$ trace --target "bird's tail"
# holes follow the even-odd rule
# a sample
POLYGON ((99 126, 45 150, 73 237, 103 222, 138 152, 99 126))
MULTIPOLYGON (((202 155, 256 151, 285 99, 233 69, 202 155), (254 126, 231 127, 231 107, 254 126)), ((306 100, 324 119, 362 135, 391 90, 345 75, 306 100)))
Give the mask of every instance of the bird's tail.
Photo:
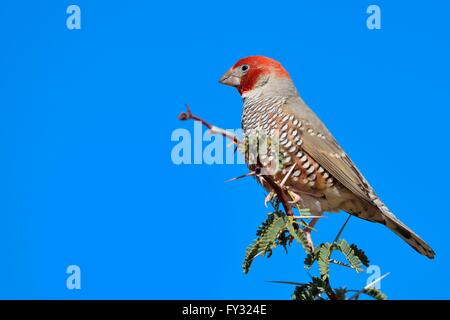
POLYGON ((371 221, 381 223, 383 224, 399 236, 415 250, 421 254, 431 259, 434 259, 435 253, 433 249, 413 231, 409 228, 394 215, 388 208, 375 194, 372 189, 371 195, 372 201, 367 211, 363 212, 366 216, 361 218, 371 221))
POLYGON ((435 253, 431 247, 415 233, 404 224, 398 219, 394 216, 392 214, 388 216, 384 213, 385 221, 385 225, 391 230, 399 236, 406 242, 414 249, 421 254, 431 259, 435 258, 435 253))

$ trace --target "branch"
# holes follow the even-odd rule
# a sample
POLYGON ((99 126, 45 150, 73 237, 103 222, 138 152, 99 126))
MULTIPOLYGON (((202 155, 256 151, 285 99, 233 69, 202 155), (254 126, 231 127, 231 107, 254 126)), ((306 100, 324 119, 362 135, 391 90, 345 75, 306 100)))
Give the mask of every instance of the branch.
POLYGON ((334 264, 346 267, 353 269, 354 269, 354 267, 341 261, 339 261, 335 259, 329 259, 329 262, 334 264))
POLYGON ((237 137, 233 134, 227 131, 213 125, 201 118, 193 114, 188 104, 186 104, 186 107, 187 111, 179 114, 178 119, 182 121, 191 120, 191 119, 197 121, 201 123, 209 129, 212 134, 219 134, 231 140, 237 145, 240 143, 237 137))
POLYGON ((339 299, 335 292, 334 291, 330 284, 329 278, 324 279, 324 280, 326 287, 325 293, 331 301, 332 300, 337 300, 339 299))

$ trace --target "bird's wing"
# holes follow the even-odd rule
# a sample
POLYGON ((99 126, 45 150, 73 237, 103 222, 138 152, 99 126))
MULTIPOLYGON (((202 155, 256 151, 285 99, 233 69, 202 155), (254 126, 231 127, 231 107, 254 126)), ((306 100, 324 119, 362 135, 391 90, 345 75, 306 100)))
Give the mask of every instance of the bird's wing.
POLYGON ((293 114, 299 120, 303 121, 304 133, 302 136, 303 144, 303 150, 307 153, 346 188, 362 199, 372 203, 373 201, 369 195, 373 193, 373 190, 352 161, 346 154, 331 134, 313 113, 313 121, 309 121, 311 118, 309 107, 307 117, 294 106, 290 105, 284 111, 293 114))

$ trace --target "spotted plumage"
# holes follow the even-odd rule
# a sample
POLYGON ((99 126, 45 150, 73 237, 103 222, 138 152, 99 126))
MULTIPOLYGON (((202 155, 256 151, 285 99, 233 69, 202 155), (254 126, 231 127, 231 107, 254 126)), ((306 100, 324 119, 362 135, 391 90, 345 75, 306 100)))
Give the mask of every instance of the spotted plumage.
MULTIPOLYGON (((281 97, 277 97, 263 98, 259 92, 257 96, 250 95, 244 98, 244 104, 242 118, 242 125, 244 132, 247 136, 257 135, 262 131, 270 139, 274 138, 278 135, 282 169, 275 175, 275 180, 278 182, 282 181, 284 177, 292 166, 295 165, 294 170, 285 183, 288 189, 299 194, 304 193, 312 194, 316 196, 323 196, 322 191, 333 186, 333 178, 314 159, 303 152, 302 145, 303 141, 301 137, 305 134, 316 135, 308 122, 284 111, 283 106, 287 101, 281 97)), ((264 156, 261 162, 265 166, 268 162, 268 157, 264 156)))
MULTIPOLYGON (((250 166, 256 163, 266 166, 279 159, 279 168, 272 173, 275 180, 279 183, 283 182, 287 189, 297 195, 301 206, 308 208, 315 214, 321 214, 326 211, 335 212, 342 210, 363 219, 384 224, 402 238, 418 252, 430 258, 434 257, 435 253, 423 240, 397 218, 378 197, 375 192, 315 113, 306 105, 299 95, 286 70, 275 60, 260 56, 254 56, 239 60, 221 79, 222 83, 236 87, 243 98, 242 127, 246 137, 266 137, 268 141, 267 154, 250 154, 246 159, 250 166)), ((271 189, 261 181, 266 189, 271 189)))

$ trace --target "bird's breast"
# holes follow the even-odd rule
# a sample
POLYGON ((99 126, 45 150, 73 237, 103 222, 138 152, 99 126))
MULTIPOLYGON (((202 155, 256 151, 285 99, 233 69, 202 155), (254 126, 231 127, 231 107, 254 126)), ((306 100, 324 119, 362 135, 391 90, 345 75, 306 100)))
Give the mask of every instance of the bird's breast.
POLYGON ((251 169, 256 165, 263 168, 268 168, 275 181, 282 183, 295 193, 305 193, 321 197, 324 190, 333 186, 334 181, 330 174, 302 149, 304 134, 321 134, 312 132, 308 122, 303 119, 299 119, 283 110, 285 100, 280 97, 265 98, 261 97, 249 97, 244 100, 242 119, 242 126, 246 142, 245 153, 246 161, 251 169))

